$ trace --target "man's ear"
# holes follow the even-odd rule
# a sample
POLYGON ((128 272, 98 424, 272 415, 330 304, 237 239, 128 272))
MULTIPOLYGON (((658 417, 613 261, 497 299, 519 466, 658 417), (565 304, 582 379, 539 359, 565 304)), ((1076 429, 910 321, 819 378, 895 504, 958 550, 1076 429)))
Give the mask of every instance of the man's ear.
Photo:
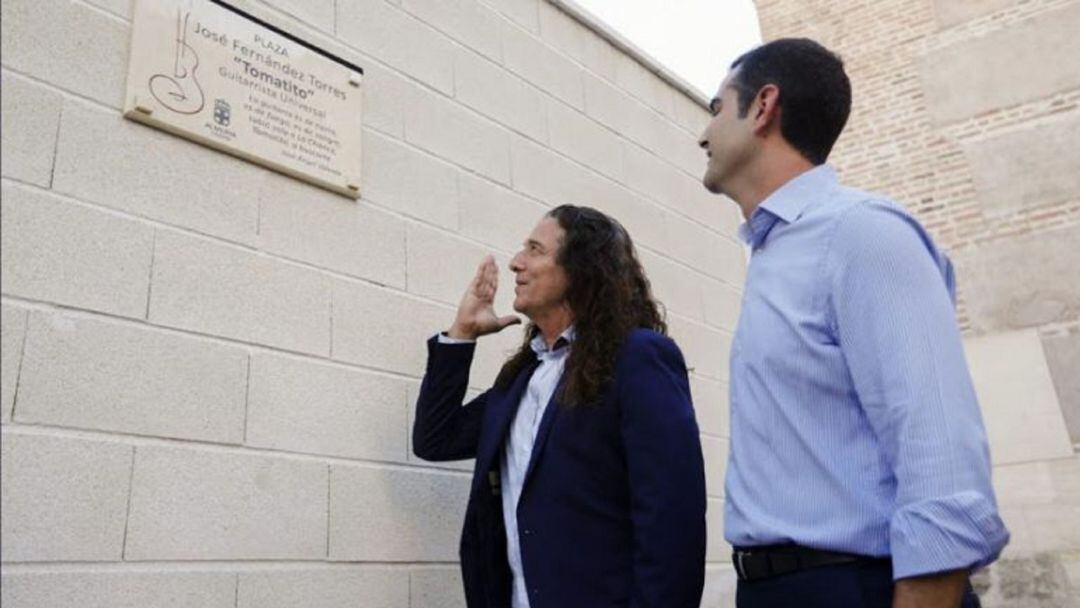
POLYGON ((780 90, 775 84, 765 84, 758 92, 754 99, 750 112, 754 119, 754 134, 763 135, 775 127, 779 127, 780 113, 781 109, 779 104, 780 90))

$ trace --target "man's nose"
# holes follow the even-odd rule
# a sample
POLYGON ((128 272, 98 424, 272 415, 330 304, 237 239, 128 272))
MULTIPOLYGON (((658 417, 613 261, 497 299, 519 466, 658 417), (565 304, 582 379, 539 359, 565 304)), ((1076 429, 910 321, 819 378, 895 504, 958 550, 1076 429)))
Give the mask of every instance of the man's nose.
POLYGON ((513 272, 517 272, 523 268, 519 260, 521 253, 519 252, 510 259, 508 267, 513 272))

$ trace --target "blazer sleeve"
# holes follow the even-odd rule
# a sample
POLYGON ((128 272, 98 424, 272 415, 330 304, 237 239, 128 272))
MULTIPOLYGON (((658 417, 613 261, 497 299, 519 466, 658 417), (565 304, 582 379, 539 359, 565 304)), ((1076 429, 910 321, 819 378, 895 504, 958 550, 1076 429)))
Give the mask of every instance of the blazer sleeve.
POLYGON ((622 354, 616 376, 621 418, 621 432, 625 447, 631 498, 631 513, 634 535, 632 608, 698 608, 704 586, 706 539, 706 496, 703 455, 692 405, 685 362, 677 346, 670 339, 651 332, 634 332, 622 354))
POLYGON ((475 350, 475 343, 463 344, 441 344, 435 336, 428 341, 428 358, 426 370, 417 401, 413 427, 413 451, 416 456, 429 461, 442 461, 461 460, 475 457, 479 440, 482 419, 488 396, 487 391, 463 406, 468 384, 470 366, 475 350))

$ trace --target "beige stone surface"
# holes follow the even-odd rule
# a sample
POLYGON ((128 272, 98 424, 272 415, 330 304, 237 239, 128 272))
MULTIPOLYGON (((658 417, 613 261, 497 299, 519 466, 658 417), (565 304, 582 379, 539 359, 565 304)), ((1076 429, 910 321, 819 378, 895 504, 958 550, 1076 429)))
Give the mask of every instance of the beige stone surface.
POLYGON ((461 173, 451 165, 425 152, 380 134, 369 131, 365 134, 364 191, 365 198, 384 207, 451 230, 457 230, 459 223, 458 216, 456 176, 461 173))
POLYGON ((402 8, 428 24, 445 33, 455 40, 488 57, 499 60, 501 56, 499 37, 493 35, 502 20, 492 8, 473 0, 400 0, 402 8))
POLYGON ((43 424, 225 443, 241 443, 243 436, 248 365, 248 352, 240 348, 146 327, 57 314, 33 313, 30 319, 20 383, 17 422, 43 424))
POLYGON ((718 381, 695 373, 690 375, 690 384, 696 418, 701 432, 718 437, 730 437, 729 418, 729 401, 727 384, 718 381))
POLYGON ((610 80, 615 80, 617 58, 620 52, 607 41, 598 36, 565 12, 550 2, 541 1, 533 3, 538 5, 540 36, 546 43, 588 69, 582 74, 587 76, 590 71, 610 80))
POLYGON ((62 98, 59 93, 5 69, 2 73, 2 110, 0 116, 2 120, 0 152, 4 160, 0 169, 3 175, 48 188, 51 182, 56 138, 59 125, 62 98))
POLYGON ((1061 336, 1047 336, 1042 338, 1042 344, 1062 412, 1073 443, 1080 443, 1080 373, 1076 372, 1080 369, 1080 333, 1061 336))
POLYGON ((464 47, 456 51, 454 63, 455 97, 463 103, 534 140, 546 141, 548 137, 547 130, 548 119, 545 110, 545 96, 543 92, 500 66, 494 58, 482 56, 464 47))
POLYGON ((406 461, 406 384, 404 380, 299 358, 257 353, 252 358, 248 403, 246 445, 303 453, 385 461, 406 461))
POLYGON ((547 212, 549 208, 490 181, 467 173, 458 173, 459 213, 461 234, 498 249, 504 253, 513 254, 520 250, 526 237, 547 212))
POLYGON ((583 108, 584 97, 581 68, 567 57, 546 45, 541 41, 522 31, 515 25, 503 22, 494 35, 498 35, 502 44, 503 62, 506 67, 546 92, 579 109, 583 108))
POLYGON ((4 303, 0 308, 0 374, 0 419, 4 422, 11 420, 18 378, 21 363, 28 316, 26 309, 21 308, 4 303))
POLYGON ((725 539, 723 533, 724 507, 724 500, 709 498, 707 502, 706 520, 707 524, 707 536, 706 559, 707 564, 724 563, 730 564, 731 560, 732 547, 725 539))
POLYGON ((938 125, 974 117, 988 111, 1036 99, 1080 85, 1080 76, 1069 61, 1048 59, 1080 56, 1080 39, 1075 34, 1076 26, 1080 21, 1080 5, 1073 3, 1060 9, 1046 12, 1020 23, 932 51, 920 60, 920 76, 930 118, 938 125))
POLYGON ((688 367, 692 372, 718 381, 727 382, 729 374, 729 363, 731 335, 711 327, 681 318, 668 316, 669 335, 676 341, 683 353, 688 367))
POLYGON ((410 569, 411 606, 418 608, 466 608, 460 569, 456 567, 432 567, 410 569))
POLYGON ((326 557, 328 468, 326 464, 279 457, 216 452, 174 447, 138 446, 136 452, 124 556, 126 560, 197 560, 322 559, 326 557))
POLYGON ((934 9, 938 24, 942 27, 951 27, 1017 4, 1017 0, 934 0, 934 9))
POLYGON ((709 436, 702 436, 701 441, 705 467, 707 493, 709 497, 723 498, 725 494, 724 490, 730 445, 729 439, 709 436))
POLYGON ((702 292, 704 277, 686 266, 650 250, 639 249, 638 255, 651 285, 653 295, 663 306, 669 315, 673 313, 690 318, 699 322, 704 322, 706 316, 702 292))
POLYGON ((87 561, 120 560, 122 555, 132 462, 132 447, 115 443, 27 434, 5 430, 0 445, 2 449, 2 517, 0 524, 4 562, 87 561))
POLYGON ((510 184, 510 161, 509 157, 510 133, 492 120, 436 94, 421 91, 411 99, 405 117, 405 137, 407 141, 461 167, 484 175, 502 184, 510 184))
POLYGON ((979 245, 954 255, 958 283, 967 293, 968 308, 972 325, 983 331, 1005 331, 1076 319, 1080 303, 1080 265, 1075 263, 1075 247, 1080 238, 1080 223, 1033 234, 1023 234, 1010 238, 979 245))
POLYGON ((735 573, 730 563, 706 567, 705 585, 701 608, 733 608, 735 604, 736 585, 737 581, 735 573))
MULTIPOLYGON (((468 283, 476 273, 477 266, 484 256, 495 253, 488 249, 451 235, 416 224, 409 224, 407 233, 408 251, 408 291, 443 303, 456 308, 468 283)), ((503 253, 495 258, 500 271, 501 291, 510 292, 514 286, 503 253)), ((528 232, 519 237, 524 240, 528 232)))
POLYGON ((594 121, 576 109, 557 100, 550 99, 546 102, 550 137, 550 146, 561 153, 615 181, 621 182, 625 181, 625 170, 622 157, 621 138, 619 134, 594 121))
POLYGON ((986 212, 1000 214, 1075 199, 1080 191, 1080 158, 1075 153, 1075 143, 1080 137, 1080 117, 1075 116, 1018 131, 1011 131, 984 141, 975 141, 965 145, 965 152, 971 165, 979 202, 986 212))
POLYGON ((992 460, 996 465, 1070 456, 1072 451, 1037 332, 1026 330, 964 340, 965 351, 990 443, 992 460))
POLYGON ((330 278, 316 271, 233 247, 178 233, 160 232, 156 242, 149 319, 154 323, 302 352, 328 355, 330 344, 330 278))
POLYGON ((344 466, 332 465, 330 480, 330 559, 334 561, 381 561, 404 562, 453 561, 458 560, 458 544, 469 485, 469 476, 458 473, 361 466, 344 466))
POLYGON ((350 566, 346 568, 249 572, 240 573, 236 596, 236 608, 284 608, 300 606, 307 608, 351 608, 359 606, 366 608, 410 608, 409 573, 404 570, 374 567, 350 566))
POLYGON ((36 189, 5 183, 2 188, 3 223, 0 241, 3 291, 9 294, 129 317, 144 318, 155 229, 144 224, 72 203, 36 189))
POLYGON ((0 601, 8 608, 146 608, 235 608, 236 596, 236 574, 224 572, 171 572, 121 571, 103 572, 88 569, 84 571, 58 571, 5 573, 0 588, 0 601))

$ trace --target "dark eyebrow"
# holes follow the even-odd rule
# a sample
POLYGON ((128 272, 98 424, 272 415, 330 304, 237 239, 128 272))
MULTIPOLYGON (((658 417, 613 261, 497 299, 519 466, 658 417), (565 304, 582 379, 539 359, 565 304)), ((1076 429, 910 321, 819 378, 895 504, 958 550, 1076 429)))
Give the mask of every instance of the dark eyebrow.
POLYGON ((545 249, 543 245, 538 241, 534 239, 527 239, 525 243, 527 247, 531 246, 535 246, 543 250, 545 249))

